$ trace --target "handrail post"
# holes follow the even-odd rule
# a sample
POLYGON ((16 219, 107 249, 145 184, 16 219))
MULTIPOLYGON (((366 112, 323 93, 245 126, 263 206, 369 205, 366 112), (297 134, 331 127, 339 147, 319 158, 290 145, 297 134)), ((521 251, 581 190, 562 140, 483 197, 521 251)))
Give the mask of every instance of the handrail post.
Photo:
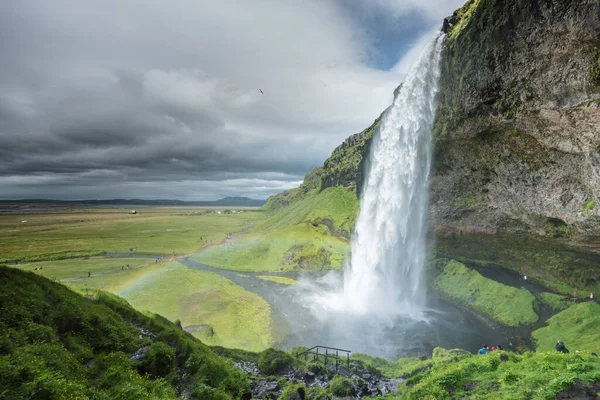
POLYGON ((349 351, 347 354, 347 362, 348 370, 350 368, 349 359, 349 351))
POLYGON ((325 352, 325 366, 327 366, 328 356, 328 350, 326 347, 325 352))

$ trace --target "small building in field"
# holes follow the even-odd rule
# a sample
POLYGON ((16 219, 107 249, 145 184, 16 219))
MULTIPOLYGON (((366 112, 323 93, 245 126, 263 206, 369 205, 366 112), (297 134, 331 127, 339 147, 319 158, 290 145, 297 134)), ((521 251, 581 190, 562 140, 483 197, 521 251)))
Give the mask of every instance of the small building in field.
POLYGON ((128 213, 131 214, 137 214, 137 211, 136 210, 132 210, 128 213))

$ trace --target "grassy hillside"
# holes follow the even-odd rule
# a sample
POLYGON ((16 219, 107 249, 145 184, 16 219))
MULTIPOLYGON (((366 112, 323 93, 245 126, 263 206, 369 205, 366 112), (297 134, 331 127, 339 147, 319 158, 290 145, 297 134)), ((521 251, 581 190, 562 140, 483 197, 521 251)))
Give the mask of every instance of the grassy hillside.
POLYGON ((358 202, 354 189, 337 186, 321 191, 316 187, 306 191, 306 187, 297 188, 295 194, 289 195, 295 199, 285 207, 275 207, 272 198, 268 202, 265 220, 256 222, 254 227, 245 234, 241 234, 235 237, 232 245, 214 246, 192 257, 196 261, 212 266, 243 271, 269 271, 308 270, 324 268, 340 269, 342 265, 355 219, 358 213, 358 202))
POLYGON ((98 291, 92 300, 84 298, 61 285, 29 272, 0 266, 0 397, 4 399, 34 398, 39 399, 176 399, 182 391, 197 399, 224 399, 239 398, 249 387, 249 379, 228 361, 216 355, 199 341, 162 317, 150 314, 145 315, 136 311, 123 300, 110 294, 98 291), (138 362, 131 357, 136 352, 141 355, 138 362))
POLYGON ((569 350, 574 353, 576 350, 600 353, 600 305, 593 302, 585 302, 574 305, 550 318, 547 322, 547 326, 539 329, 533 332, 533 337, 537 343, 537 349, 541 351, 552 349, 558 340, 563 341, 569 350))
POLYGON ((600 359, 587 353, 578 355, 553 352, 545 353, 526 353, 522 355, 504 352, 493 352, 486 355, 462 355, 443 357, 434 357, 430 364, 408 379, 401 387, 401 395, 392 399, 451 399, 466 398, 487 400, 492 399, 504 400, 509 399, 555 399, 558 393, 568 390, 579 382, 581 386, 590 385, 600 380, 600 359))
POLYGON ((206 344, 257 351, 270 347, 273 343, 271 312, 269 304, 257 294, 248 291, 217 274, 193 269, 176 262, 169 262, 132 270, 119 271, 119 273, 94 277, 68 283, 68 286, 83 292, 102 290, 116 294, 129 302, 134 308, 162 315, 172 321, 179 320, 184 328, 188 328, 206 344))
POLYGON ((475 311, 483 313, 504 324, 514 326, 536 322, 538 317, 535 311, 535 298, 530 292, 523 288, 519 289, 507 286, 484 277, 476 271, 470 269, 457 261, 451 260, 433 282, 433 287, 441 294, 475 311))
MULTIPOLYGON (((342 396, 368 384, 360 377, 347 379, 331 374, 324 388, 306 388, 301 381, 291 381, 278 375, 287 368, 294 366, 297 376, 306 376, 306 370, 323 371, 323 367, 305 363, 283 352, 270 349, 258 354, 216 348, 222 357, 171 322, 155 314, 142 314, 132 308, 125 300, 105 292, 95 292, 92 300, 38 275, 12 268, 0 267, 0 396, 4 399, 38 398, 43 399, 175 399, 184 396, 191 399, 221 400, 247 398, 250 390, 250 377, 235 368, 227 357, 256 362, 261 374, 255 381, 274 381, 278 383, 280 399, 297 399, 296 394, 302 392, 313 398, 342 396)), ((582 347, 580 353, 561 354, 554 351, 519 354, 507 352, 495 352, 482 356, 470 354, 463 350, 447 350, 436 348, 431 359, 406 358, 393 362, 364 355, 353 355, 353 368, 362 365, 362 370, 385 376, 407 378, 399 387, 399 393, 389 399, 439 399, 462 398, 487 399, 552 399, 562 392, 588 399, 600 389, 600 359, 582 347)), ((598 304, 584 303, 572 307, 559 315, 569 328, 578 329, 590 328, 568 319, 590 313, 590 321, 598 312, 598 304)), ((564 335, 560 338, 569 343, 570 334, 557 325, 564 335)), ((597 338, 587 342, 591 346, 599 342, 597 338)))

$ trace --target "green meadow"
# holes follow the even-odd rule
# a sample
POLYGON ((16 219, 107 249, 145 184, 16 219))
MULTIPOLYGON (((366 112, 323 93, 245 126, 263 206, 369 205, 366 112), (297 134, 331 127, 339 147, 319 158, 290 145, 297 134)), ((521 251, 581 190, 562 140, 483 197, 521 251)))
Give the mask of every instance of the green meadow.
POLYGON ((535 297, 524 288, 520 289, 513 288, 484 277, 476 271, 468 268, 459 262, 452 260, 444 268, 441 273, 433 282, 433 287, 442 295, 464 305, 469 308, 489 316, 497 321, 510 326, 517 326, 536 322, 538 317, 535 311, 535 297))
POLYGON ((89 293, 99 290, 111 292, 127 300, 134 308, 158 314, 172 321, 179 320, 183 328, 191 327, 190 332, 207 344, 257 351, 270 347, 274 342, 272 330, 271 310, 269 304, 259 296, 214 273, 192 269, 177 262, 169 262, 131 270, 126 270, 119 273, 94 277, 67 283, 68 286, 84 293, 89 293))
POLYGON ((101 255, 107 253, 126 253, 133 247, 135 253, 160 254, 164 255, 187 254, 220 242, 225 238, 226 233, 239 231, 264 218, 264 214, 255 209, 233 214, 217 214, 206 208, 151 207, 139 209, 135 215, 128 214, 128 209, 77 209, 54 212, 6 213, 0 215, 0 263, 16 261, 27 262, 52 260, 101 255))
POLYGON ((297 281, 291 278, 279 276, 268 276, 260 275, 255 277, 257 278, 277 283, 287 285, 293 285, 297 284, 297 281))
POLYGON ((61 280, 87 278, 88 271, 95 276, 95 275, 121 272, 122 267, 134 268, 154 263, 155 259, 148 258, 126 257, 120 258, 98 257, 92 257, 84 259, 74 259, 47 261, 41 262, 21 264, 15 266, 21 269, 37 273, 37 274, 53 280, 61 280))
POLYGON ((138 209, 135 215, 128 214, 129 209, 77 209, 52 212, 9 213, 0 215, 0 263, 21 260, 15 267, 60 282, 82 293, 93 293, 97 290, 104 290, 125 298, 137 309, 159 314, 173 321, 179 320, 183 327, 191 327, 190 332, 208 344, 257 351, 274 344, 270 307, 265 300, 217 274, 191 269, 176 262, 157 262, 155 258, 138 256, 142 254, 162 255, 168 261, 180 255, 216 246, 226 240, 227 233, 235 233, 249 228, 266 217, 265 213, 254 209, 246 209, 242 212, 218 214, 207 208, 149 207, 138 209), (119 257, 92 256, 107 253, 124 254, 119 257), (137 257, 127 257, 132 246, 137 257))
POLYGON ((568 349, 574 353, 576 350, 600 353, 600 305, 593 302, 586 301, 572 306, 550 318, 547 322, 547 326, 534 331, 532 335, 536 342, 538 351, 549 351, 553 349, 558 340, 563 341, 568 349))
POLYGON ((349 248, 349 238, 359 207, 355 191, 339 186, 321 191, 313 190, 286 208, 267 209, 263 221, 256 221, 255 226, 246 233, 236 236, 233 245, 212 247, 192 257, 196 261, 216 267, 241 271, 279 271, 327 269, 340 269, 349 248))

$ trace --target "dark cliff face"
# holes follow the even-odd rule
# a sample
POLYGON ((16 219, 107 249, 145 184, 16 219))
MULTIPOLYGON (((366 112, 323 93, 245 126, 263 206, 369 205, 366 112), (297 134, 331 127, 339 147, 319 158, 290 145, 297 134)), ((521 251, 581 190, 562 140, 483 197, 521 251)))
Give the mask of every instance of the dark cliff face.
POLYGON ((567 274, 572 282, 584 282, 597 273, 588 269, 599 261, 596 249, 600 244, 600 4, 597 0, 475 0, 469 2, 443 23, 448 39, 443 56, 439 109, 435 129, 436 147, 431 186, 431 219, 438 233, 438 249, 470 258, 486 256, 485 247, 505 262, 507 258, 519 268, 542 270, 550 278, 567 274), (536 261, 533 257, 543 252, 547 253, 536 261), (518 240, 507 239, 506 232, 518 240), (455 235, 451 241, 443 236, 455 235), (481 242, 482 235, 486 235, 487 241, 481 242))
POLYGON ((600 235, 599 203, 600 189, 600 77, 598 73, 598 57, 600 53, 600 3, 595 0, 475 0, 468 3, 445 22, 448 37, 443 59, 439 110, 435 130, 436 142, 435 167, 431 189, 433 218, 441 227, 487 232, 529 232, 544 236, 555 236, 556 226, 561 227, 563 236, 586 240, 600 235))

